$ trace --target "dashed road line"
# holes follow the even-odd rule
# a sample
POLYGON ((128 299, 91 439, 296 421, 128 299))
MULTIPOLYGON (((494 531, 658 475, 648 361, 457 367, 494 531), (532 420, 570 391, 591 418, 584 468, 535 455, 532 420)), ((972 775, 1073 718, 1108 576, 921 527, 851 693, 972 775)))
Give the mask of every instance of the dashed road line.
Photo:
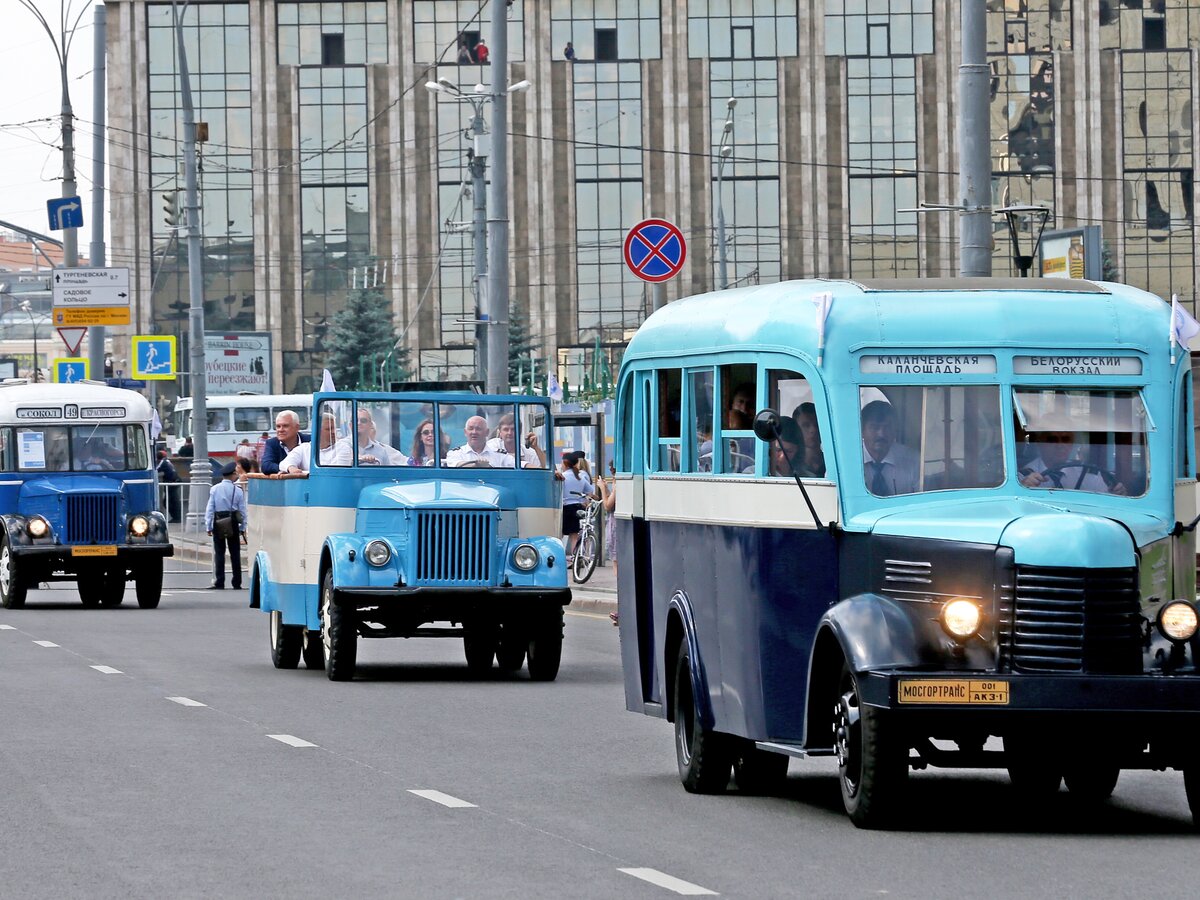
POLYGON ((103 674, 124 674, 121 670, 105 665, 92 665, 91 668, 103 674))
POLYGON ((713 896, 719 895, 716 892, 666 874, 652 868, 619 868, 618 871, 636 878, 643 880, 681 895, 694 896, 708 895, 713 896))
POLYGON ((477 805, 436 790, 416 789, 410 789, 408 792, 415 795, 435 802, 450 808, 477 808, 477 805))
POLYGON ((207 704, 186 697, 178 696, 174 696, 165 698, 170 701, 186 707, 207 707, 207 704))
POLYGON ((267 737, 296 748, 300 748, 317 747, 318 745, 288 734, 269 734, 267 737))
POLYGON ((55 648, 61 646, 53 642, 44 640, 34 640, 33 643, 39 646, 50 648, 55 648))

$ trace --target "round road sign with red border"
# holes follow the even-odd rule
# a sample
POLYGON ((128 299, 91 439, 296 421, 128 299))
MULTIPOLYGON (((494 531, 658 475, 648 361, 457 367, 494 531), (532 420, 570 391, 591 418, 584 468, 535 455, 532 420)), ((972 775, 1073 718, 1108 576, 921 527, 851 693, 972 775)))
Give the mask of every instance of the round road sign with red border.
POLYGON ((634 226, 628 233, 624 243, 624 258, 627 266, 638 277, 648 282, 656 283, 669 280, 680 272, 686 259, 686 242, 680 229, 671 222, 658 219, 647 219, 634 226))

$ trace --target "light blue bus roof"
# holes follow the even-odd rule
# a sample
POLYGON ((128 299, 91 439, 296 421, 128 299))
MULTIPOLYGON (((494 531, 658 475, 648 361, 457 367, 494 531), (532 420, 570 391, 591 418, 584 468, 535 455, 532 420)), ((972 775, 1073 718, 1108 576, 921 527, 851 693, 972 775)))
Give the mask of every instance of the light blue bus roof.
POLYGON ((623 363, 725 349, 780 350, 816 358, 818 339, 817 307, 812 299, 827 291, 833 296, 825 329, 825 357, 837 359, 864 347, 915 347, 946 348, 973 347, 1124 348, 1167 354, 1171 306, 1158 297, 1125 285, 1064 279, 978 279, 844 280, 800 280, 708 293, 672 302, 649 317, 628 345, 623 363))

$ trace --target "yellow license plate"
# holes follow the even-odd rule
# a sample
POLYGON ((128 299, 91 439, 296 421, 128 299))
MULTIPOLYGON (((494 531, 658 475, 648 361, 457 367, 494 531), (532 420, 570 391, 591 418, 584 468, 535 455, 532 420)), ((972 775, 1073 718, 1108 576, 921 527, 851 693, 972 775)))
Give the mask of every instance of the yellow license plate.
POLYGON ((117 555, 117 547, 114 545, 91 545, 89 546, 78 546, 72 547, 71 555, 75 557, 108 557, 117 555))
POLYGON ((901 679, 898 684, 898 701, 902 704, 920 704, 1009 705, 1009 683, 1005 681, 964 679, 901 679))

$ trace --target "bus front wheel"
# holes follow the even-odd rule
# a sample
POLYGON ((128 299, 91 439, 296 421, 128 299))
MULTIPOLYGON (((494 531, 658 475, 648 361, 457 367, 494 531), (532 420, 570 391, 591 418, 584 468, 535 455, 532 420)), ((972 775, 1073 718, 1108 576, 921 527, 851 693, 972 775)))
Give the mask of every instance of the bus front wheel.
POLYGON ((527 649, 528 668, 531 680, 549 682, 555 680, 560 669, 563 638, 564 615, 562 609, 557 606, 537 616, 532 624, 532 630, 527 649))
POLYGON ((139 608, 146 609, 154 609, 158 607, 161 598, 163 577, 163 561, 161 557, 143 564, 136 571, 134 576, 136 597, 139 608))
POLYGON ((1200 763, 1191 763, 1184 771, 1185 792, 1193 818, 1194 827, 1200 828, 1200 763))
POLYGON ((733 761, 733 752, 727 736, 703 727, 697 709, 695 688, 692 681, 690 659, 687 641, 682 640, 676 657, 674 690, 675 742, 679 776, 686 790, 693 793, 712 794, 724 792, 728 785, 733 761))
POLYGON ((0 605, 7 609, 21 609, 25 604, 27 593, 27 587, 22 581, 17 567, 15 554, 12 553, 7 534, 0 542, 0 605))
POLYGON ((886 712, 862 703, 857 678, 849 666, 843 666, 839 693, 834 707, 833 726, 834 748, 838 763, 840 787, 845 811, 855 826, 862 828, 876 828, 886 825, 895 811, 908 774, 907 747, 886 712))
POLYGON ((114 608, 122 604, 126 588, 126 572, 122 567, 114 569, 105 569, 102 574, 100 585, 99 601, 102 606, 108 608, 114 608))
POLYGON ((272 610, 269 614, 269 631, 271 656, 274 667, 278 669, 297 669, 301 651, 302 627, 283 624, 281 610, 272 610))
POLYGON ((325 669, 328 678, 333 681, 347 681, 353 678, 356 664, 357 644, 357 628, 354 610, 345 608, 334 602, 334 592, 332 570, 325 571, 322 581, 321 600, 321 627, 325 669))

